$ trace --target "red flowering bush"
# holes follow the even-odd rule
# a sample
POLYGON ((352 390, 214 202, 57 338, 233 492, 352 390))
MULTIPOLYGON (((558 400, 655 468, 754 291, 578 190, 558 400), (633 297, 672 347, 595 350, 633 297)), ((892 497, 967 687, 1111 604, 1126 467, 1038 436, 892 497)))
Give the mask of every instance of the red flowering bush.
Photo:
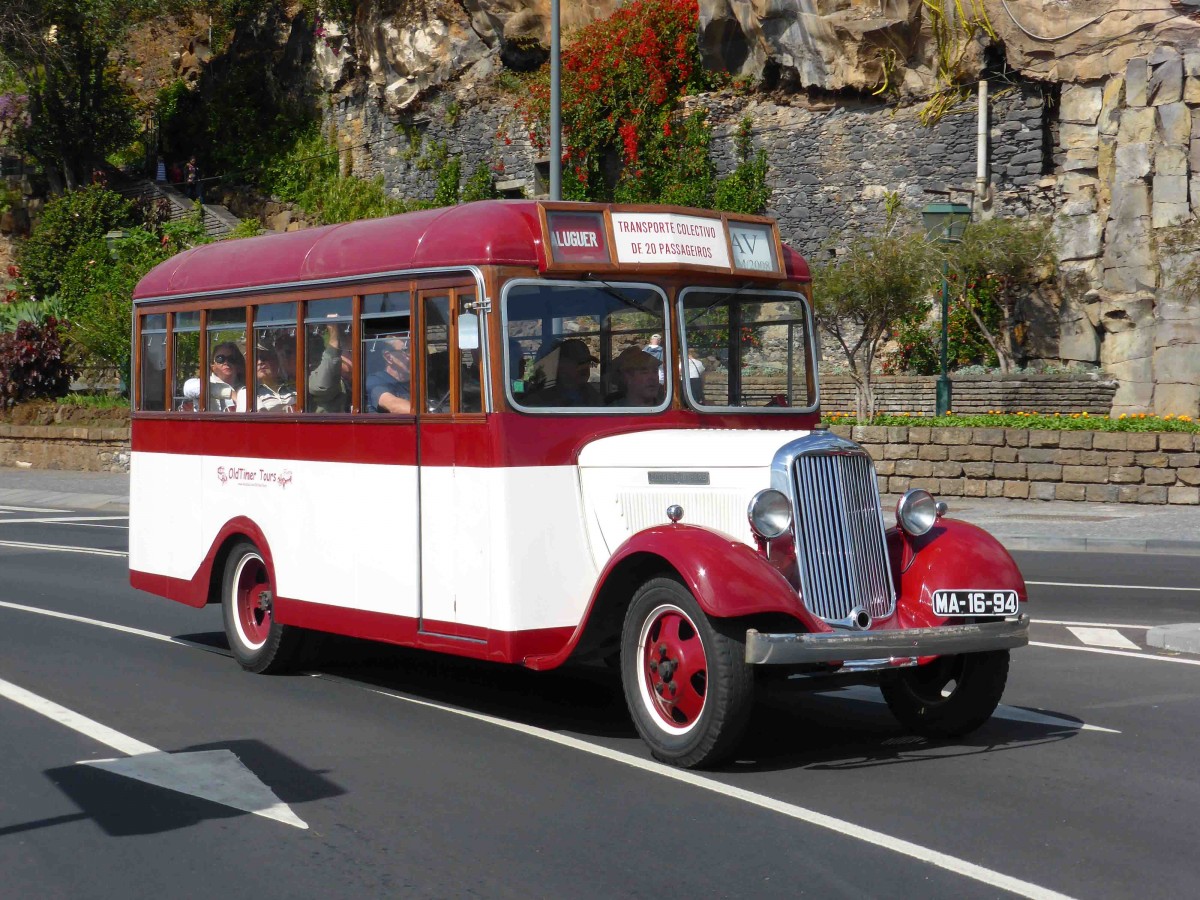
POLYGON ((7 408, 26 400, 42 397, 57 398, 67 394, 72 380, 78 373, 74 366, 64 358, 63 347, 59 338, 57 320, 50 316, 42 325, 23 320, 13 332, 0 333, 0 407, 7 408))
MULTIPOLYGON (((646 190, 637 184, 670 162, 679 142, 672 134, 671 116, 684 94, 710 86, 700 61, 696 39, 698 0, 634 0, 605 20, 596 21, 581 31, 562 55, 563 193, 569 199, 641 199, 646 190), (614 190, 605 176, 614 166, 618 162, 621 170, 614 190)), ((529 92, 517 106, 534 144, 543 151, 548 146, 549 88, 548 72, 544 70, 533 79, 529 92)))

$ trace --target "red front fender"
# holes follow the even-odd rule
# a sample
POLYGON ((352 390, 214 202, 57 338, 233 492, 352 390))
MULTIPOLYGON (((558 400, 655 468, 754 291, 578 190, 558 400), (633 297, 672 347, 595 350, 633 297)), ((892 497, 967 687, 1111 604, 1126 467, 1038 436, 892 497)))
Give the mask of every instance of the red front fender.
POLYGON ((619 634, 629 600, 644 580, 669 570, 676 572, 708 616, 727 618, 766 613, 785 613, 803 624, 797 630, 817 632, 830 631, 829 626, 810 616, 800 602, 796 591, 776 568, 750 547, 722 533, 692 525, 676 524, 651 527, 630 537, 615 551, 597 580, 583 618, 565 647, 553 655, 525 659, 525 665, 539 670, 557 667, 575 651, 585 654, 604 644, 607 637, 619 634))
POLYGON ((597 591, 604 583, 609 573, 621 566, 622 561, 639 554, 650 554, 661 559, 677 572, 707 615, 719 618, 729 618, 755 614, 780 612, 800 618, 812 630, 827 630, 826 626, 809 621, 796 592, 783 575, 760 554, 745 544, 719 532, 693 525, 676 524, 653 527, 633 535, 615 552, 598 581, 597 591))
POLYGON ((941 518, 928 534, 918 538, 909 537, 897 528, 888 530, 888 546, 898 598, 897 609, 900 627, 936 626, 945 624, 948 620, 932 613, 932 593, 940 589, 1015 590, 1021 603, 1028 599, 1025 582, 1013 558, 995 537, 977 526, 958 520, 941 518))

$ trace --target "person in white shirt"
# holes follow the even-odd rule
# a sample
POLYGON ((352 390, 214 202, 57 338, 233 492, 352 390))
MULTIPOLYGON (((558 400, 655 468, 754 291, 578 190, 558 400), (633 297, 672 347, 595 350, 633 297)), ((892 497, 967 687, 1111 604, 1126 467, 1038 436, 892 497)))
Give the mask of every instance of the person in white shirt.
MULTIPOLYGON (((235 395, 245 382, 245 359, 240 349, 232 342, 221 342, 214 346, 209 379, 209 411, 236 411, 235 395)), ((191 378, 184 382, 183 394, 186 401, 190 401, 195 409, 195 402, 200 398, 200 378, 191 378)))
POLYGON ((702 361, 697 357, 695 348, 689 347, 688 352, 687 367, 690 391, 694 399, 700 403, 704 403, 704 383, 705 367, 702 361))

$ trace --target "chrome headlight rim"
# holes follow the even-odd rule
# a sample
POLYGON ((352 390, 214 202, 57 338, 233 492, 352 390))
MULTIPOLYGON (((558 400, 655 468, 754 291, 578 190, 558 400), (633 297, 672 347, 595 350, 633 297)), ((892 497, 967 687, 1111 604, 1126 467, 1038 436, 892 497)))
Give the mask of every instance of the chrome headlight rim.
POLYGON ((929 491, 917 488, 906 491, 897 503, 896 518, 898 526, 907 534, 913 537, 919 537, 925 535, 933 528, 945 507, 938 503, 929 491))
POLYGON ((768 541, 775 540, 787 534, 792 524, 792 513, 791 500, 781 491, 768 487, 756 493, 748 505, 747 513, 751 529, 758 538, 768 541))

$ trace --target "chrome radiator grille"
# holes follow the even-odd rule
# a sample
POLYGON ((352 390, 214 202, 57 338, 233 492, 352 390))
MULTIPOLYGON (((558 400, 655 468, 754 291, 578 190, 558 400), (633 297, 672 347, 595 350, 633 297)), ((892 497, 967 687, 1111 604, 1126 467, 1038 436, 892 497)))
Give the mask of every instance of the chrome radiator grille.
POLYGON ((871 459, 864 454, 836 454, 799 455, 795 461, 798 555, 803 601, 811 613, 829 622, 847 622, 856 610, 865 610, 873 619, 889 615, 894 609, 894 596, 875 472, 871 459))

